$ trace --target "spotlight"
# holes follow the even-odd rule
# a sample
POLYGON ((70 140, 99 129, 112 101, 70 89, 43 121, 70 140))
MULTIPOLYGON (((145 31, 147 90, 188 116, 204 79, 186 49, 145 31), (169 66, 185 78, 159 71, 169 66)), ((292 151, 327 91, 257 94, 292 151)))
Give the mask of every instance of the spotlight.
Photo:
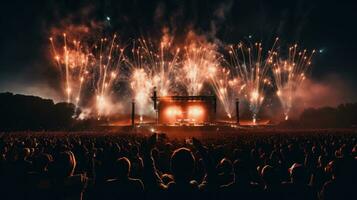
POLYGON ((182 115, 182 111, 181 108, 174 106, 176 107, 171 107, 167 108, 166 113, 167 116, 170 117, 176 117, 182 115))
POLYGON ((198 106, 192 106, 188 108, 188 117, 194 119, 196 119, 202 116, 203 115, 203 111, 202 107, 198 106))

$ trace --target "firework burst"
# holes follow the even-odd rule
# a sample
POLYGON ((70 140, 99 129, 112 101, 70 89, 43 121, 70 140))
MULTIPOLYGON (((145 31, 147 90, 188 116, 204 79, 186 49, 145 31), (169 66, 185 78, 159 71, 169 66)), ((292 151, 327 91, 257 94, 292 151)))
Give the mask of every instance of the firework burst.
POLYGON ((82 105, 86 106, 91 101, 91 97, 95 97, 95 104, 90 106, 95 108, 97 114, 100 116, 109 114, 110 108, 110 96, 112 92, 112 88, 117 79, 119 71, 125 61, 124 52, 123 54, 124 49, 119 47, 116 34, 111 39, 103 38, 98 41, 93 42, 87 41, 83 41, 76 39, 71 40, 64 32, 62 39, 56 41, 53 36, 50 39, 54 60, 62 78, 64 91, 68 103, 73 103, 77 106, 82 105), (82 99, 82 97, 86 97, 91 96, 87 99, 82 99), (84 87, 88 90, 83 91, 84 87))
POLYGON ((208 69, 210 82, 211 86, 213 89, 216 95, 220 101, 226 113, 229 118, 232 118, 233 105, 233 101, 235 98, 234 93, 232 89, 234 88, 234 84, 239 84, 234 82, 234 81, 230 79, 230 70, 220 67, 221 68, 212 67, 208 69))
POLYGON ((118 38, 115 34, 111 37, 98 40, 84 37, 70 37, 65 34, 54 36, 50 38, 53 59, 61 75, 62 92, 67 101, 87 110, 94 110, 98 117, 111 114, 113 106, 119 99, 113 99, 116 82, 122 78, 129 83, 132 96, 136 103, 138 112, 141 117, 152 112, 149 105, 154 87, 160 96, 181 95, 197 96, 205 93, 204 86, 209 86, 220 101, 228 117, 231 118, 235 98, 242 97, 247 100, 254 122, 266 96, 266 88, 272 85, 268 72, 271 67, 277 89, 276 93, 280 100, 287 120, 297 91, 306 77, 306 73, 309 68, 314 51, 309 53, 305 50, 300 51, 296 45, 290 47, 287 56, 283 57, 275 48, 278 38, 275 41, 270 50, 264 51, 261 43, 246 43, 242 42, 237 45, 228 46, 229 59, 225 59, 219 52, 216 44, 208 42, 205 37, 199 36, 192 32, 188 34, 183 45, 173 45, 173 38, 165 30, 161 39, 158 43, 143 39, 134 40, 131 46, 131 53, 127 58, 125 54, 130 52, 118 44, 118 38))
POLYGON ((212 70, 220 66, 220 61, 222 57, 216 50, 215 44, 205 43, 198 43, 191 40, 190 44, 184 47, 184 52, 182 64, 182 68, 180 76, 178 76, 183 85, 185 86, 187 94, 191 96, 200 95, 205 82, 212 78, 212 70))
POLYGON ((54 59, 59 71, 61 72, 62 78, 64 82, 64 92, 66 95, 67 101, 68 103, 75 101, 76 105, 78 105, 80 99, 82 86, 85 79, 85 75, 89 73, 87 70, 89 63, 89 56, 81 42, 76 40, 69 42, 65 33, 63 35, 63 44, 61 49, 57 49, 52 36, 50 39, 54 59))
POLYGON ((133 59, 130 63, 130 71, 132 72, 130 77, 131 87, 133 93, 133 97, 137 103, 139 114, 142 116, 147 109, 147 105, 150 101, 151 94, 155 86, 160 96, 166 96, 172 94, 173 90, 175 90, 175 77, 179 62, 178 57, 180 50, 179 48, 173 50, 170 39, 168 35, 164 35, 157 48, 153 43, 143 39, 139 39, 137 47, 134 43, 132 51, 133 59))
POLYGON ((229 48, 230 60, 232 71, 237 78, 234 80, 240 80, 242 83, 238 90, 235 91, 238 93, 243 93, 245 98, 249 103, 250 107, 253 117, 253 122, 255 122, 257 115, 264 100, 266 87, 272 84, 268 76, 268 72, 269 68, 273 61, 273 51, 278 40, 277 37, 271 49, 265 54, 261 43, 250 44, 240 43, 236 46, 232 45, 229 48))
POLYGON ((309 69, 311 64, 311 60, 315 50, 310 53, 308 53, 306 49, 301 51, 299 51, 297 43, 295 45, 289 48, 286 58, 281 57, 278 52, 274 52, 274 63, 272 69, 277 89, 276 93, 282 105, 284 111, 285 119, 287 120, 289 116, 289 113, 293 105, 294 100, 296 96, 296 92, 306 78, 306 73, 309 69))

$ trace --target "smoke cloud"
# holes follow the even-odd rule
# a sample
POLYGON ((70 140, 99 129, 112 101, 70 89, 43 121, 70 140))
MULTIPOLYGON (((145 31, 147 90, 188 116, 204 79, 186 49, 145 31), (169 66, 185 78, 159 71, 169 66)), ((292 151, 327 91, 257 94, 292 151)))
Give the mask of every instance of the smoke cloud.
POLYGON ((357 100, 357 96, 355 95, 354 90, 347 81, 343 79, 339 76, 335 74, 331 74, 326 76, 319 80, 312 80, 310 79, 306 80, 296 92, 296 98, 294 102, 293 107, 291 111, 291 117, 296 118, 302 113, 304 109, 309 108, 316 108, 329 106, 334 107, 338 106, 340 104, 353 102, 357 100))

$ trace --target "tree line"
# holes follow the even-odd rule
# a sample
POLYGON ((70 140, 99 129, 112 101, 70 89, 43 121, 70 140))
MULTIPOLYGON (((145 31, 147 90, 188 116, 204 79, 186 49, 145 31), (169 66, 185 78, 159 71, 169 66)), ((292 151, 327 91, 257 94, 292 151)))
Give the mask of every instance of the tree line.
POLYGON ((9 93, 0 93, 0 130, 5 131, 43 130, 61 130, 70 128, 73 124, 74 120, 73 117, 75 113, 75 105, 68 103, 54 103, 53 100, 43 99, 39 97, 22 95, 9 93))
MULTIPOLYGON (((80 127, 81 129, 85 128, 89 128, 94 125, 91 123, 99 123, 92 120, 81 121, 77 120, 75 116, 81 111, 76 109, 74 104, 62 102, 56 103, 51 100, 34 96, 30 96, 8 93, 0 93, 0 131, 13 131, 36 130, 66 130, 80 127)), ((282 121, 279 125, 283 127, 297 128, 349 128, 357 126, 357 103, 347 103, 334 107, 306 108, 297 120, 282 121)))

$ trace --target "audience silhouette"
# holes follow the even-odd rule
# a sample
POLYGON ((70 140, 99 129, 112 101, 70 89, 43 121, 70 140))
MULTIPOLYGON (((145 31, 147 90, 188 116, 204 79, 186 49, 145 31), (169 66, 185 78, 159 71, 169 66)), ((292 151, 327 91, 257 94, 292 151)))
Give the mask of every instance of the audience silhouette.
POLYGON ((52 135, 47 133, 41 134, 28 133, 0 135, 0 189, 1 199, 87 199, 91 200, 102 199, 266 199, 328 199, 355 199, 357 186, 356 182, 357 138, 354 134, 336 134, 332 132, 316 133, 312 132, 307 134, 248 134, 225 135, 198 139, 194 138, 182 140, 169 138, 162 134, 154 134, 148 137, 141 135, 114 134, 76 135, 62 134, 52 135))

